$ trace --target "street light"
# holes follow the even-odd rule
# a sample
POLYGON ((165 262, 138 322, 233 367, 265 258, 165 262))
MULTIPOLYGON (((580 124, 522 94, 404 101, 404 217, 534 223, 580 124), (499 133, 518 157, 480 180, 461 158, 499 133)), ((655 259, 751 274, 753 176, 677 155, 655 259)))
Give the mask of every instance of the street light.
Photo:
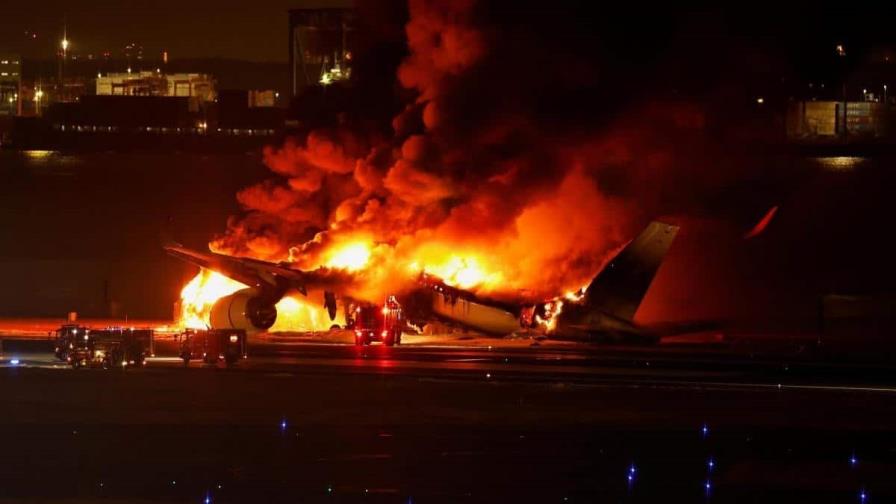
POLYGON ((36 111, 37 114, 40 115, 41 107, 41 100, 43 96, 43 91, 39 88, 35 91, 34 95, 34 99, 36 111))
POLYGON ((836 53, 840 62, 840 67, 842 83, 842 115, 843 121, 841 134, 845 140, 847 133, 847 111, 848 103, 846 91, 846 77, 845 58, 846 54, 843 44, 836 44, 836 53))
POLYGON ((62 51, 62 56, 59 62, 57 90, 61 101, 65 101, 65 86, 64 81, 65 61, 67 58, 67 51, 70 45, 70 43, 67 37, 67 28, 64 28, 64 33, 60 44, 62 51))

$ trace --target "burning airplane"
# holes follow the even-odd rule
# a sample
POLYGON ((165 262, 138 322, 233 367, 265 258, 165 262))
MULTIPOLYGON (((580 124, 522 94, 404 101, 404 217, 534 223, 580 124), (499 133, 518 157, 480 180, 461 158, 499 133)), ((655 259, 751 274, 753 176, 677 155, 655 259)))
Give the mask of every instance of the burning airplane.
MULTIPOLYGON (((623 249, 582 290, 554 299, 513 303, 483 297, 463 287, 474 275, 483 276, 481 272, 456 271, 447 280, 422 269, 414 280, 409 276, 400 296, 403 305, 410 309, 407 317, 411 324, 420 326, 433 319, 443 320, 488 334, 503 335, 526 329, 539 329, 550 335, 561 338, 648 341, 654 339, 650 332, 634 324, 634 316, 678 230, 676 226, 654 221, 623 249)), ((326 310, 327 318, 308 314, 312 326, 338 325, 339 304, 343 306, 342 321, 347 318, 346 312, 357 302, 352 293, 364 276, 351 268, 359 267, 367 253, 355 246, 336 256, 334 266, 323 266, 313 270, 295 269, 291 263, 276 263, 192 250, 170 242, 164 249, 172 256, 199 266, 205 271, 183 290, 190 312, 186 324, 202 323, 214 328, 230 328, 256 331, 274 329, 278 316, 278 306, 289 302, 288 316, 294 317, 300 306, 288 293, 299 293, 303 296, 322 295, 314 304, 326 310), (217 299, 190 297, 202 290, 217 299)))
MULTIPOLYGON (((364 94, 365 79, 395 78, 403 91, 388 117, 361 117, 364 107, 340 112, 338 121, 303 124, 303 133, 263 151, 271 177, 237 193, 243 213, 228 220, 226 231, 212 240, 206 253, 170 243, 168 253, 204 268, 182 293, 185 324, 277 330, 325 330, 345 323, 345 302, 383 303, 390 295, 400 300, 412 324, 435 318, 496 335, 537 327, 554 336, 589 338, 599 335, 646 337, 632 319, 678 229, 655 221, 639 232, 652 215, 683 215, 705 178, 696 174, 697 138, 705 123, 700 110, 685 103, 647 105, 635 114, 619 115, 591 108, 587 115, 569 96, 591 97, 599 72, 566 73, 571 61, 540 57, 546 71, 534 73, 514 55, 542 55, 540 40, 525 48, 526 38, 497 36, 489 9, 475 2, 409 1, 405 52, 393 74, 376 65, 358 65, 350 80, 358 94, 364 94), (563 85, 581 91, 567 94, 563 85)), ((594 55, 582 54, 581 68, 588 68, 594 55)))

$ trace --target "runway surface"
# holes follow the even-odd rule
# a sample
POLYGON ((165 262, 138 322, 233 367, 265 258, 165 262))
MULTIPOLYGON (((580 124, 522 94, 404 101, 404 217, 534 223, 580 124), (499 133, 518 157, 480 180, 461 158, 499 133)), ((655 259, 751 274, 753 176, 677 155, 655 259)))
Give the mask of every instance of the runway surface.
POLYGON ((741 355, 719 347, 634 348, 561 345, 359 347, 305 342, 255 343, 248 359, 231 368, 182 363, 163 342, 144 368, 122 370, 70 369, 37 346, 6 341, 0 360, 0 395, 3 399, 0 487, 7 503, 29 497, 70 502, 321 502, 785 502, 856 502, 864 490, 867 502, 887 502, 896 495, 896 380, 882 365, 822 364, 807 359, 787 361, 741 355))

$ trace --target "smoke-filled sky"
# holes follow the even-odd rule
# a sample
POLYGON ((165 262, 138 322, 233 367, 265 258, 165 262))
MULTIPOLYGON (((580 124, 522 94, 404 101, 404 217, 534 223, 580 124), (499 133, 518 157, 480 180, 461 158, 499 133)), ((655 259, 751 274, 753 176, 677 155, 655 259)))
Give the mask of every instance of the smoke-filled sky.
MULTIPOLYGON (((743 272, 757 270, 744 261, 743 233, 793 186, 792 173, 775 172, 755 148, 778 135, 773 103, 785 99, 787 83, 798 82, 807 69, 793 63, 792 54, 820 47, 818 61, 836 60, 830 51, 837 35, 816 33, 825 22, 792 31, 778 19, 762 25, 763 13, 674 13, 596 12, 578 3, 523 7, 516 3, 463 0, 452 2, 410 0, 400 46, 370 25, 359 30, 374 35, 367 51, 359 52, 354 89, 360 92, 342 102, 330 95, 337 117, 265 151, 271 177, 236 194, 245 212, 229 220, 226 232, 211 242, 213 250, 271 260, 293 260, 306 269, 326 263, 333 251, 361 240, 374 249, 358 295, 374 299, 399 287, 389 283, 408 276, 408 265, 438 271, 478 269, 485 279, 477 289, 487 295, 541 299, 586 284, 603 262, 653 218, 686 225, 691 256, 663 280, 667 306, 687 304, 691 308, 744 308, 737 296, 781 290, 770 287, 781 275, 771 270, 747 279, 743 272), (696 276, 695 264, 716 265, 713 276, 696 276), (725 238, 711 259, 700 254, 725 238), (797 35, 811 32, 817 36, 799 41, 797 35), (713 231, 698 238, 700 226, 713 231), (339 112, 339 102, 353 105, 339 112)), ((764 303, 773 296, 753 295, 754 302, 764 303)), ((658 318, 670 312, 651 307, 658 318)))
MULTIPOLYGON (((332 250, 359 240, 374 246, 370 285, 383 289, 383 280, 405 277, 408 264, 438 270, 446 263, 474 262, 492 281, 483 286, 497 294, 542 297, 584 285, 610 254, 651 219, 704 213, 703 196, 738 178, 738 166, 713 166, 706 158, 731 132, 718 128, 714 142, 707 135, 714 118, 711 101, 727 102, 727 95, 694 99, 668 91, 653 93, 653 79, 670 64, 693 62, 674 53, 660 57, 647 45, 617 45, 624 39, 610 17, 585 16, 585 9, 552 10, 470 0, 450 2, 411 0, 404 30, 406 50, 396 66, 380 66, 376 72, 358 74, 355 89, 370 94, 366 80, 387 79, 401 98, 387 129, 369 127, 378 118, 364 117, 363 110, 349 109, 340 124, 321 127, 265 151, 272 177, 236 195, 247 214, 230 220, 227 233, 211 244, 217 251, 278 261, 292 258, 305 268, 323 264, 332 250)), ((717 83, 737 74, 740 65, 719 65, 717 83)), ((676 30, 653 21, 655 40, 676 30)), ((367 68, 363 58, 381 55, 375 49, 359 53, 359 67, 367 68)), ((395 97, 387 95, 371 98, 389 102, 395 97)), ((747 113, 734 106, 730 114, 747 113)), ((695 82, 689 75, 679 82, 695 82)))

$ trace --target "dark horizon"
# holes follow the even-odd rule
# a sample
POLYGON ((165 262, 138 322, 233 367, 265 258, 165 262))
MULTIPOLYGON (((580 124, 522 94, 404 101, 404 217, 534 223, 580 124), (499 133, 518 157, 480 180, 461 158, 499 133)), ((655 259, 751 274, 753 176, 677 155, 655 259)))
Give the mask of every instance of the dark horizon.
POLYGON ((52 59, 66 29, 71 45, 68 53, 75 55, 100 54, 108 50, 114 58, 120 58, 126 45, 132 43, 141 44, 145 60, 160 60, 163 51, 167 51, 171 59, 219 58, 251 61, 284 63, 288 61, 287 31, 288 9, 308 7, 336 7, 350 5, 351 0, 275 0, 253 5, 249 10, 243 2, 213 2, 202 0, 185 4, 173 4, 153 1, 143 2, 126 1, 110 2, 99 0, 79 2, 77 6, 60 0, 48 0, 39 10, 26 3, 5 6, 0 22, 0 53, 14 53, 30 59, 52 59))

